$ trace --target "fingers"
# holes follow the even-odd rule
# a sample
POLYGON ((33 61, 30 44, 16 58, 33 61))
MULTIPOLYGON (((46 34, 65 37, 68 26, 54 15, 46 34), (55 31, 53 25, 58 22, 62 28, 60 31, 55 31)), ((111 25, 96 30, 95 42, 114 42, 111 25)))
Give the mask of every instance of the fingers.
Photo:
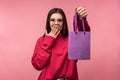
POLYGON ((62 28, 63 27, 61 27, 58 25, 53 25, 51 30, 49 34, 51 36, 55 37, 56 38, 59 34, 62 28))
POLYGON ((54 25, 51 31, 52 33, 56 35, 60 30, 60 27, 58 25, 54 25))
POLYGON ((56 36, 59 35, 60 31, 60 29, 56 34, 56 36))
POLYGON ((88 16, 86 15, 88 15, 86 10, 82 7, 78 7, 77 9, 76 7, 76 13, 79 15, 80 19, 86 17, 88 16))

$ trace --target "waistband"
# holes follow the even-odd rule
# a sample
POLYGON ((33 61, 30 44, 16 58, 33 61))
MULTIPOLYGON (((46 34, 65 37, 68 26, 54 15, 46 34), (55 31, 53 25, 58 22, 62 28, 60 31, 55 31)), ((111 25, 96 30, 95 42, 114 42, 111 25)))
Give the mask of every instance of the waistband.
POLYGON ((60 79, 56 79, 59 80, 68 80, 65 78, 58 78, 60 79))

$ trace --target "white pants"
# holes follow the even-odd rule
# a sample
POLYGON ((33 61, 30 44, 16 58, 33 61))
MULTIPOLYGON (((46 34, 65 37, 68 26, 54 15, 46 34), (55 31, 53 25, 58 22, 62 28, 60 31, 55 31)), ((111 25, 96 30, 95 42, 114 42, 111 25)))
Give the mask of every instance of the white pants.
POLYGON ((56 80, 66 80, 68 79, 61 78, 59 79, 56 80))

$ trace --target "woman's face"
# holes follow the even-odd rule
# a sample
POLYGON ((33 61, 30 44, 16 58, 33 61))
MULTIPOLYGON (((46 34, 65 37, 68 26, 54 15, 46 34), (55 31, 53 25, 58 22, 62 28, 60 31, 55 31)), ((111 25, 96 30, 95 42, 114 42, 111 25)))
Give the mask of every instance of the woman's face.
POLYGON ((50 18, 50 28, 52 29, 53 26, 56 26, 62 28, 63 26, 63 19, 61 14, 59 13, 53 13, 50 18))

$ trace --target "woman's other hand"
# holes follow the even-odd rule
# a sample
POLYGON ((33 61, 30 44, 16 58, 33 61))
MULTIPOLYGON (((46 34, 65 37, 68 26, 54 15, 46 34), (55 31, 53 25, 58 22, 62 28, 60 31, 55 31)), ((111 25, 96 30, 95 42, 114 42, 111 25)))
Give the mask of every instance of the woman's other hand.
POLYGON ((86 10, 82 7, 79 7, 75 9, 76 12, 79 16, 80 21, 82 18, 86 18, 87 16, 88 15, 86 10))

